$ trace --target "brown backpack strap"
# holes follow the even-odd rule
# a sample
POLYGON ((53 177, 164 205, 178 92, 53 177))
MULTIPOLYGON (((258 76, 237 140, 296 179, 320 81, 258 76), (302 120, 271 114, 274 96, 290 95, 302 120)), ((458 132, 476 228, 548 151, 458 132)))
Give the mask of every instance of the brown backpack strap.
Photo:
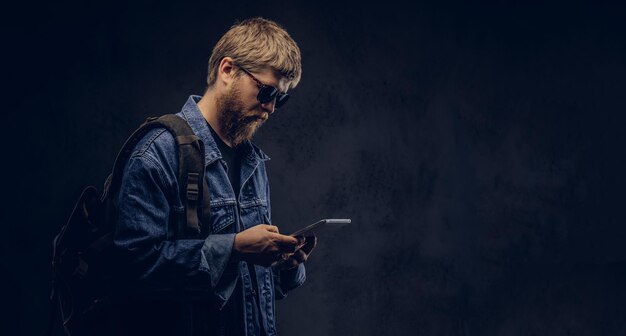
POLYGON ((179 232, 183 237, 179 238, 190 238, 201 233, 201 229, 199 217, 199 212, 203 186, 202 181, 204 178, 204 161, 201 162, 196 159, 200 154, 204 159, 204 148, 203 144, 195 134, 190 134, 176 136, 179 152, 179 182, 181 198, 185 203, 186 228, 186 232, 179 232))
POLYGON ((205 177, 204 143, 195 135, 187 122, 182 118, 173 114, 169 114, 158 117, 152 117, 147 119, 127 140, 116 158, 113 170, 106 183, 102 198, 104 200, 108 194, 115 195, 120 188, 123 171, 128 160, 137 143, 151 130, 158 128, 165 128, 172 134, 176 141, 178 148, 178 156, 179 164, 178 177, 180 197, 185 206, 186 227, 179 229, 178 238, 192 238, 200 236, 203 219, 206 223, 210 215, 210 203, 208 187, 205 177))

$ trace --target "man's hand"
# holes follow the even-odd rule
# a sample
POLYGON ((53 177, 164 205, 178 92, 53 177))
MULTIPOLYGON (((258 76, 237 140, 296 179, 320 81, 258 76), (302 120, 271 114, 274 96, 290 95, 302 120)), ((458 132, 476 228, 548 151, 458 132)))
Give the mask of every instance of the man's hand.
POLYGON ((279 234, 278 227, 265 224, 260 224, 243 231, 235 235, 234 249, 235 255, 238 259, 267 267, 281 258, 284 253, 294 253, 297 249, 299 240, 293 237, 279 234))
POLYGON ((297 250, 293 253, 289 253, 283 254, 281 260, 276 264, 278 268, 282 270, 286 270, 291 269, 297 267, 301 263, 305 262, 308 258, 312 251, 315 247, 317 241, 316 236, 299 236, 297 250))

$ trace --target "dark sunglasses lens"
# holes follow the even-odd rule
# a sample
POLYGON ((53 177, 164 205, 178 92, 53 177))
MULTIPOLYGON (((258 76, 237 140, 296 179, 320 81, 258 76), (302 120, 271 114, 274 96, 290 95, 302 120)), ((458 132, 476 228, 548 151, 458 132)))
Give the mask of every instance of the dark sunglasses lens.
POLYGON ((276 108, 278 108, 284 105, 288 100, 290 96, 287 94, 279 94, 276 100, 275 107, 276 108))
POLYGON ((275 88, 270 86, 265 86, 260 90, 258 94, 257 99, 263 104, 267 103, 274 99, 274 98, 278 92, 279 91, 275 88))

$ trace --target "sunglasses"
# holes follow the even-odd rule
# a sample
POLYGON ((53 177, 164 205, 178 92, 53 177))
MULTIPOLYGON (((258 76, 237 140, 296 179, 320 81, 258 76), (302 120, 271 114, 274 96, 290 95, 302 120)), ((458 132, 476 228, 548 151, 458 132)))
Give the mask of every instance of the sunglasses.
POLYGON ((282 106, 286 103, 289 98, 289 95, 285 93, 280 93, 278 89, 275 87, 265 84, 260 81, 246 69, 238 65, 237 65, 240 69, 254 80, 259 88, 259 92, 257 96, 257 100, 262 104, 268 103, 276 98, 274 108, 278 108, 282 106))

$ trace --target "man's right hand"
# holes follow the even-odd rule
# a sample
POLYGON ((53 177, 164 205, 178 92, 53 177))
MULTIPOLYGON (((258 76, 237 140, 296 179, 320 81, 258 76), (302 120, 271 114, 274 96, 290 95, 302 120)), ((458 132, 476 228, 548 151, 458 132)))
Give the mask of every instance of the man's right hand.
POLYGON ((242 260, 267 267, 271 265, 274 261, 280 259, 283 253, 292 253, 297 250, 299 241, 294 237, 279 234, 278 227, 265 224, 260 224, 236 234, 234 245, 234 251, 237 259, 242 260))

